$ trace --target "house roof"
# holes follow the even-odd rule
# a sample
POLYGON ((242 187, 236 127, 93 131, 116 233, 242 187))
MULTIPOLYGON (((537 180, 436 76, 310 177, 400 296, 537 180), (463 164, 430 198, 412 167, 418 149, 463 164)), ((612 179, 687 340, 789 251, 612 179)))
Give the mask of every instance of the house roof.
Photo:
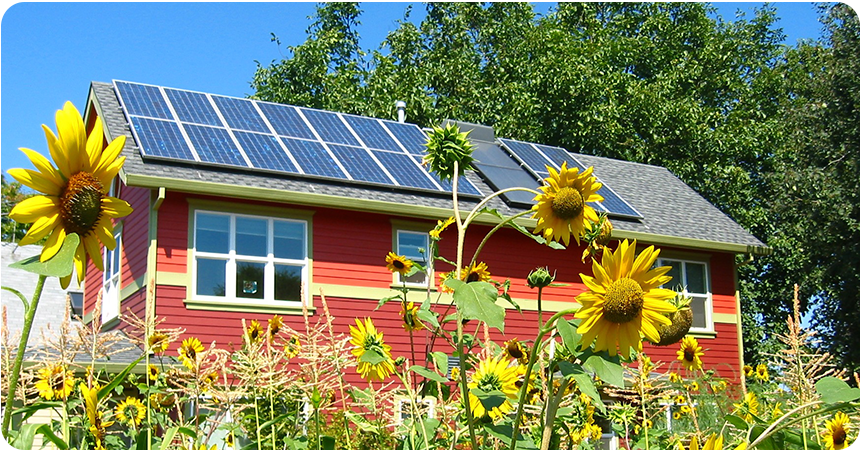
MULTIPOLYGON (((396 214, 406 217, 442 219, 451 215, 451 199, 449 194, 367 184, 282 173, 276 173, 142 157, 139 143, 135 142, 128 118, 111 83, 92 82, 89 100, 104 123, 107 137, 128 136, 123 154, 127 158, 121 176, 126 185, 233 197, 396 214)), ((737 253, 769 253, 770 249, 675 176, 665 168, 581 154, 573 154, 582 164, 594 167, 594 173, 641 214, 641 219, 613 217, 614 237, 637 238, 644 242, 688 248, 712 249, 737 253)), ((487 205, 506 215, 512 215, 528 209, 495 197, 487 205)), ((480 172, 467 171, 466 178, 486 196, 494 191, 480 172)), ((459 201, 461 211, 470 209, 480 202, 478 198, 462 196, 459 201)), ((519 219, 524 226, 535 226, 535 219, 519 219)), ((493 223, 495 219, 487 216, 484 223, 493 223)))

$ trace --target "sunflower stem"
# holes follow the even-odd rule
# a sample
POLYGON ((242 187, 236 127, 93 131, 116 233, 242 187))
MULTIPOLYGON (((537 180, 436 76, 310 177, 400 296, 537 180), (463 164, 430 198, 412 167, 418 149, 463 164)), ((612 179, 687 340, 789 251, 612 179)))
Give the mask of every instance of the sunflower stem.
POLYGON ((474 265, 477 259, 477 257, 489 239, 495 232, 503 227, 508 223, 520 217, 530 213, 530 210, 519 213, 504 220, 498 224, 486 234, 482 241, 474 253, 471 262, 472 265, 474 265))
MULTIPOLYGON (((514 191, 523 191, 535 194, 536 195, 540 195, 540 193, 531 189, 519 187, 514 187, 495 192, 486 197, 477 205, 471 210, 464 223, 467 227, 491 199, 506 193, 514 191)), ((523 213, 526 214, 532 210, 530 210, 523 213)), ((455 188, 455 196, 456 194, 456 186, 455 188)))
POLYGON ((24 354, 32 327, 36 310, 47 276, 40 275, 36 285, 33 297, 26 309, 23 327, 21 333, 21 337, 11 373, 9 375, 9 386, 3 416, 2 428, 3 436, 8 436, 12 417, 12 412, 14 401, 23 361, 24 354))

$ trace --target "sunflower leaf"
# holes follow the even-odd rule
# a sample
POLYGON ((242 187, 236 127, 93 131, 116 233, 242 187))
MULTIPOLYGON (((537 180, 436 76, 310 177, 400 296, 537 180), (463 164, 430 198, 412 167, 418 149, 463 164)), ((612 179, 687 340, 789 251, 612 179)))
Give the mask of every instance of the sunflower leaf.
POLYGON ((359 362, 365 362, 374 365, 384 362, 387 358, 376 350, 374 349, 366 349, 365 351, 359 359, 359 362))
POLYGON ((391 296, 380 299, 374 311, 379 309, 379 308, 383 306, 390 301, 397 299, 398 300, 402 297, 399 295, 393 295, 395 296, 391 296))
POLYGON ((505 308, 496 304, 498 293, 497 288, 488 282, 476 282, 466 283, 459 280, 449 279, 444 283, 454 290, 453 297, 459 311, 463 314, 463 318, 467 320, 475 319, 484 322, 491 327, 504 331, 505 308))
POLYGON ((618 356, 611 357, 602 352, 598 354, 592 353, 590 349, 587 349, 579 358, 584 361, 582 366, 592 371, 601 379, 605 382, 614 386, 624 386, 624 382, 623 377, 624 369, 618 356))
POLYGON ((581 340, 581 336, 576 332, 574 328, 566 319, 562 318, 557 321, 556 328, 561 337, 564 344, 571 352, 576 352, 581 340))
POLYGON ((582 366, 565 361, 560 361, 558 365, 559 369, 563 376, 572 378, 575 382, 580 391, 586 394, 593 400, 600 411, 605 413, 605 406, 595 386, 591 375, 585 372, 582 366))
POLYGON ((725 417, 726 421, 732 424, 736 428, 740 430, 747 430, 749 425, 744 419, 736 415, 731 414, 727 414, 725 417))
POLYGON ((72 273, 74 266, 74 257, 81 238, 76 234, 73 233, 66 236, 62 246, 58 253, 50 259, 44 262, 40 262, 40 256, 38 255, 10 264, 9 267, 23 270, 29 272, 50 277, 65 277, 72 273))
POLYGON ((815 385, 817 393, 821 396, 821 400, 826 403, 849 402, 860 398, 860 388, 852 388, 844 381, 835 377, 829 376, 817 381, 815 385))
POLYGON ((507 396, 501 391, 496 389, 486 392, 478 388, 473 388, 469 391, 478 398, 485 409, 489 411, 502 405, 507 400, 507 396))
POLYGON ((448 380, 447 378, 426 368, 422 366, 417 365, 413 365, 408 369, 427 379, 438 382, 443 383, 447 382, 448 380))
POLYGON ((439 372, 444 373, 448 373, 448 355, 443 352, 436 351, 431 353, 435 366, 439 372))
POLYGON ((437 313, 431 310, 430 309, 430 300, 428 296, 417 311, 417 315, 418 319, 422 321, 430 324, 434 329, 440 327, 437 317, 437 313))
MULTIPOLYGON (((506 446, 510 446, 511 441, 511 437, 513 433, 511 422, 504 422, 502 423, 485 425, 485 428, 489 434, 497 438, 506 446)), ((528 450, 537 450, 533 440, 525 438, 529 435, 523 433, 519 433, 517 439, 517 448, 528 450)))

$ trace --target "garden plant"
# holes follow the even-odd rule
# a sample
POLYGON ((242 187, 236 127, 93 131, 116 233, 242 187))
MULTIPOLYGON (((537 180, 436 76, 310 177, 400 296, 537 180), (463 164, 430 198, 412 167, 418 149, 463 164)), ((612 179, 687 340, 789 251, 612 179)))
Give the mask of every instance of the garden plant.
POLYGON ((3 435, 15 448, 30 449, 37 440, 60 449, 287 449, 291 450, 426 449, 599 449, 602 434, 614 432, 627 447, 649 449, 843 449, 856 439, 860 390, 846 384, 846 374, 814 350, 814 336, 801 327, 798 308, 788 320, 783 349, 768 360, 749 364, 739 376, 703 369, 709 353, 690 335, 689 299, 668 288, 670 267, 656 267, 660 249, 627 240, 611 240, 611 221, 588 205, 603 198, 591 169, 553 168, 539 190, 516 188, 535 194, 533 209, 508 218, 486 205, 505 190, 486 197, 469 211, 461 211, 456 186, 472 161, 472 143, 455 125, 435 128, 428 136, 425 165, 453 186, 452 216, 431 229, 426 267, 394 252, 379 258, 403 279, 421 272, 431 275, 433 262, 444 261, 455 268, 440 277, 440 291, 451 292, 451 303, 428 289, 422 303, 408 301, 406 284, 378 303, 400 302, 402 325, 412 339, 417 332, 431 335, 435 343, 429 355, 419 355, 414 342, 408 354, 394 354, 370 316, 355 317, 348 336, 336 333, 323 291, 318 293, 321 312, 304 311, 304 329, 290 329, 277 314, 265 321, 244 320, 240 347, 228 349, 186 335, 183 329, 165 329, 150 304, 145 317, 123 316, 131 337, 143 351, 141 357, 116 374, 95 370, 95 361, 115 353, 117 342, 101 330, 97 301, 92 321, 77 330, 64 322, 53 336, 42 336, 35 364, 23 369, 24 352, 45 278, 56 277, 67 287, 75 270, 80 281, 90 260, 102 270, 100 245, 113 246, 112 221, 132 213, 128 203, 107 194, 124 161, 122 135, 104 147, 99 119, 88 136, 80 113, 69 102, 56 114, 57 134, 43 125, 51 158, 22 148, 37 170, 11 169, 9 175, 40 194, 19 203, 9 217, 32 225, 21 245, 46 240, 41 255, 12 266, 40 275, 31 300, 13 290, 25 305, 25 324, 20 336, 3 335, 3 435), (542 292, 555 283, 551 268, 536 268, 526 278, 535 295, 538 321, 533 339, 492 342, 489 329, 504 331, 506 315, 521 312, 508 292, 510 281, 492 279, 491 268, 479 259, 492 234, 511 226, 542 245, 568 253, 571 242, 586 249, 569 257, 590 262, 591 272, 580 275, 586 290, 560 311, 542 310, 542 292), (466 254, 464 241, 481 214, 498 218, 472 254, 466 254), (678 347, 676 361, 655 362, 644 352, 643 341, 678 347), (455 255, 441 254, 438 244, 447 228, 457 241, 455 255), (527 215, 537 220, 534 231, 525 230, 515 219, 527 215), (367 384, 350 385, 344 375, 356 371, 367 384), (33 420, 37 412, 53 412, 46 424, 33 420), (449 357, 458 358, 457 367, 449 367, 449 357))

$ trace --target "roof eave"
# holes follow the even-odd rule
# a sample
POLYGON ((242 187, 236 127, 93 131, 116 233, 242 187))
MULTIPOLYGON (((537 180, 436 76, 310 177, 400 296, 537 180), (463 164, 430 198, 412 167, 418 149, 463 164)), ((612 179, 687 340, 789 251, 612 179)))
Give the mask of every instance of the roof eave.
MULTIPOLYGON (((278 201, 307 206, 322 206, 368 212, 387 213, 432 220, 443 219, 452 215, 452 209, 345 197, 314 193, 289 191, 259 187, 230 185, 205 181, 180 179, 128 173, 123 170, 120 175, 124 183, 129 186, 153 189, 163 188, 182 192, 257 200, 264 198, 271 201, 278 201)), ((767 255, 772 253, 772 249, 768 247, 655 234, 621 230, 616 228, 612 237, 623 239, 635 239, 652 244, 692 249, 718 251, 739 254, 767 255)), ((481 215, 476 218, 474 222, 485 225, 494 225, 499 222, 495 216, 481 215)), ((536 219, 520 218, 515 222, 532 230, 536 225, 536 219)))

